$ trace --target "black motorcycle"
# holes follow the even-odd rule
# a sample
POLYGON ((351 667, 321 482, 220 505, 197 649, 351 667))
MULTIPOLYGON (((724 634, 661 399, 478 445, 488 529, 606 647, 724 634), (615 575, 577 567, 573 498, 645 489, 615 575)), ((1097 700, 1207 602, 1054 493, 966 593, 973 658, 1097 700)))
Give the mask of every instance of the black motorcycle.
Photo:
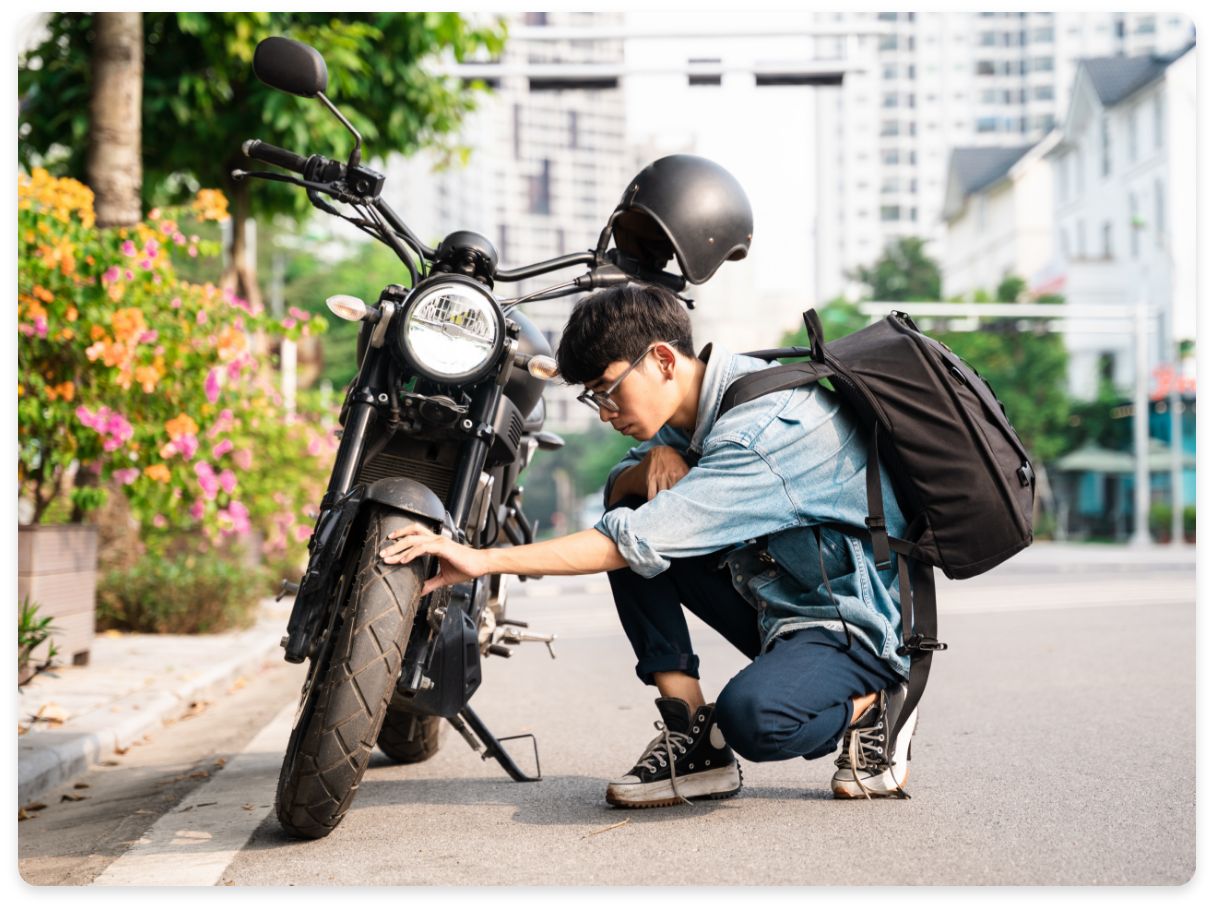
POLYGON ((481 234, 462 230, 450 234, 434 249, 424 244, 382 198, 385 177, 360 163, 361 137, 325 95, 328 68, 316 49, 289 39, 273 36, 260 42, 252 64, 258 79, 276 89, 321 101, 355 137, 346 162, 299 154, 252 139, 243 145, 245 155, 292 173, 236 171, 233 176, 281 181, 302 187, 315 207, 348 221, 396 251, 410 283, 386 285, 374 306, 340 294, 327 300, 335 315, 360 322, 358 374, 346 391, 340 414, 340 447, 309 545, 309 564, 299 584, 283 582, 295 599, 283 645, 287 662, 310 662, 277 787, 276 814, 287 832, 304 838, 323 838, 339 824, 351 804, 375 746, 399 763, 421 762, 435 754, 446 718, 483 757, 496 759, 515 781, 539 780, 539 754, 534 742, 536 775, 524 773, 467 703, 480 684, 482 655, 510 656, 510 646, 533 640, 551 645, 552 636, 528 632, 525 623, 507 615, 507 578, 493 575, 419 597, 424 580, 435 570, 433 558, 389 566, 377 555, 391 532, 417 523, 475 548, 530 543, 535 532, 523 509, 519 476, 538 449, 554 450, 564 442, 544 429, 544 387, 556 374, 556 364, 545 338, 519 310, 519 305, 640 279, 682 291, 684 278, 660 270, 677 250, 655 237, 626 252, 607 248, 613 229, 609 221, 596 248, 509 270, 500 268, 494 246, 481 234), (576 279, 511 300, 494 295, 494 286, 577 266, 589 267, 576 279))

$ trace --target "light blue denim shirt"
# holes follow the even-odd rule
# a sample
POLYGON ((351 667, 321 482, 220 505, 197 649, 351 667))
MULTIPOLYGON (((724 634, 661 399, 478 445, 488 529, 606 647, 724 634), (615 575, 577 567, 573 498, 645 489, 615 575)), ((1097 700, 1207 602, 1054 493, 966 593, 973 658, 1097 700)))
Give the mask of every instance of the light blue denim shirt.
MULTIPOLYGON (((728 565, 735 589, 756 609, 763 650, 779 636, 801 628, 824 627, 841 631, 840 613, 854 635, 904 677, 909 673, 909 658, 894 653, 902 638, 896 568, 877 571, 870 543, 822 528, 823 556, 836 603, 832 603, 823 581, 812 526, 829 521, 863 528, 867 510, 865 473, 867 442, 834 394, 818 385, 777 392, 737 405, 718 418, 720 403, 729 384, 739 376, 771 364, 709 345, 699 357, 707 361, 692 438, 667 424, 653 437, 630 450, 608 476, 604 500, 620 472, 637 463, 652 446, 665 445, 700 458, 682 480, 636 509, 618 508, 606 512, 595 528, 612 539, 631 568, 648 579, 668 569, 671 559, 724 551, 721 565, 728 565), (765 536, 771 561, 762 561, 756 539, 765 536)), ((889 534, 901 537, 906 525, 883 466, 880 479, 889 534)))

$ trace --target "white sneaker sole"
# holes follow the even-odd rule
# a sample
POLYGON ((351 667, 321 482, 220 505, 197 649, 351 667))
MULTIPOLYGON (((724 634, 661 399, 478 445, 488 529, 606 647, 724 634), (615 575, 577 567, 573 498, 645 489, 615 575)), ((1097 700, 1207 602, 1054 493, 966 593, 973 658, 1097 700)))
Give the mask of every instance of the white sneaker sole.
MULTIPOLYGON (((612 782, 607 786, 606 799, 609 804, 623 808, 652 808, 678 805, 683 801, 674 792, 670 780, 660 780, 648 783, 612 782)), ((734 796, 742 789, 741 771, 736 763, 729 767, 679 776, 677 782, 679 793, 685 799, 722 799, 734 796)))

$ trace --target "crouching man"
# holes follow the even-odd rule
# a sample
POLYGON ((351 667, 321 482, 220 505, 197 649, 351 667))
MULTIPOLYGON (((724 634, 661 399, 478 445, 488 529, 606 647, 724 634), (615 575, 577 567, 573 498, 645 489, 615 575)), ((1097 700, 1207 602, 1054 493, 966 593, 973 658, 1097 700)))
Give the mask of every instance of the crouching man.
MULTIPOLYGON (((573 575, 607 571, 621 623, 635 651, 637 677, 658 689, 659 732, 628 773, 608 785, 607 802, 622 807, 668 806, 688 799, 729 797, 741 791, 741 773, 734 753, 754 762, 825 756, 842 747, 830 787, 837 798, 900 795, 907 776, 916 716, 911 715, 895 742, 891 733, 905 699, 909 659, 895 653, 901 642, 896 568, 878 572, 869 543, 822 525, 831 523, 863 528, 866 511, 866 440, 832 393, 818 385, 772 393, 718 414, 724 392, 736 377, 770 364, 710 346, 695 356, 688 314, 678 298, 661 288, 632 284, 595 293, 575 306, 556 354, 564 381, 585 386, 580 398, 618 431, 640 441, 606 479, 606 513, 594 528, 525 547, 475 550, 419 528, 398 532, 381 553, 387 562, 407 562, 426 553, 438 556, 439 574, 427 581, 424 592, 486 574, 573 575), (713 704, 705 700, 684 606, 740 650, 752 661, 726 684, 713 704)), ((880 477, 889 534, 902 535, 905 523, 883 468, 880 477)))

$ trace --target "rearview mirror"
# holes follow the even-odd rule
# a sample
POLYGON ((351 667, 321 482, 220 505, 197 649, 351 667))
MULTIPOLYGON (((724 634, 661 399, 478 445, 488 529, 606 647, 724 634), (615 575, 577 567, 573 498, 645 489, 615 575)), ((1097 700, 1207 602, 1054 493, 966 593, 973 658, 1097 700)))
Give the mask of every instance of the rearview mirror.
POLYGON ((306 44, 285 37, 273 36, 262 40, 256 48, 252 65, 257 78, 272 88, 306 98, 313 98, 326 90, 328 76, 326 63, 318 51, 306 44))

